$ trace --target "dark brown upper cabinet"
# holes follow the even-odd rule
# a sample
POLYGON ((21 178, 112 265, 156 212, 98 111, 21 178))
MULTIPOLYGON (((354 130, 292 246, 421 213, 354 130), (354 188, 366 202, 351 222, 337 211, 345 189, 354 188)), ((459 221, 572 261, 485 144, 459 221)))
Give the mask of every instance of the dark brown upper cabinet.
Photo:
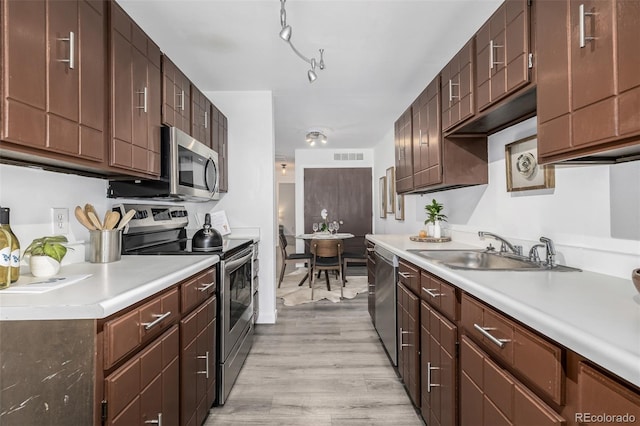
POLYGON ((412 125, 412 110, 410 106, 395 123, 394 133, 395 145, 395 188, 398 193, 408 192, 412 190, 414 186, 413 179, 412 125))
POLYGON ((440 76, 438 75, 424 90, 412 105, 413 151, 413 178, 414 188, 418 189, 442 182, 441 147, 442 136, 441 127, 440 92, 440 76))
POLYGON ((218 139, 219 147, 218 145, 219 175, 219 192, 225 193, 228 192, 228 121, 226 116, 222 112, 218 111, 218 139))
POLYGON ((189 80, 179 69, 166 55, 162 55, 162 123, 168 126, 176 127, 186 133, 193 136, 191 132, 191 84, 189 80))
POLYGON ((537 99, 538 103, 538 153, 541 163, 578 159, 588 156, 619 158, 639 150, 630 146, 640 143, 640 121, 637 116, 640 103, 640 52, 637 46, 640 35, 640 4, 633 0, 597 1, 565 1, 537 2, 536 22, 538 67, 537 99))
POLYGON ((131 174, 146 176, 159 176, 160 172, 161 85, 161 75, 160 71, 161 53, 158 47, 126 13, 115 2, 111 2, 111 72, 112 94, 111 104, 112 128, 111 165, 126 170, 131 174))
POLYGON ((471 39, 454 57, 441 71, 442 123, 442 127, 443 131, 447 131, 459 124, 474 116, 476 109, 474 95, 475 82, 474 75, 474 60, 475 56, 474 39, 471 39))
POLYGON ((210 147, 212 147, 212 132, 218 132, 218 128, 213 126, 213 122, 217 124, 218 120, 212 120, 212 104, 206 96, 193 85, 191 85, 191 100, 192 104, 191 113, 191 135, 197 140, 210 147))
POLYGON ((106 3, 97 1, 49 1, 41 0, 27 1, 7 0, 2 3, 2 34, 3 40, 2 63, 2 117, 1 138, 5 156, 21 155, 34 162, 47 163, 101 172, 106 170, 107 147, 106 118, 106 3))
POLYGON ((480 29, 476 34, 476 95, 478 111, 482 111, 501 99, 525 85, 529 83, 529 56, 530 50, 529 33, 529 7, 526 0, 506 0, 480 29))

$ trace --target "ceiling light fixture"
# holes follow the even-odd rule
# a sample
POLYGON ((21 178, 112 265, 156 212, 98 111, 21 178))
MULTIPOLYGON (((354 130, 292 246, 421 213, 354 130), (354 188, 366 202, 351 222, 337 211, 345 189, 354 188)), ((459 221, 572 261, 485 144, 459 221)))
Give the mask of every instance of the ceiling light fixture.
POLYGON ((325 67, 323 56, 324 49, 319 49, 320 59, 318 63, 314 57, 310 59, 305 56, 295 48, 291 41, 292 31, 292 27, 286 23, 286 19, 285 0, 280 0, 281 2, 280 18, 281 26, 281 30, 279 34, 280 38, 287 42, 296 55, 311 65, 311 69, 309 69, 307 74, 310 83, 313 83, 317 79, 316 66, 322 71, 325 67))
POLYGON ((326 144, 327 142, 327 137, 322 131, 314 130, 313 131, 309 131, 306 135, 306 141, 310 146, 314 146, 316 142, 321 142, 322 144, 326 144))
POLYGON ((282 164, 281 165, 282 169, 280 170, 282 171, 282 175, 286 175, 286 164, 284 163, 282 164))

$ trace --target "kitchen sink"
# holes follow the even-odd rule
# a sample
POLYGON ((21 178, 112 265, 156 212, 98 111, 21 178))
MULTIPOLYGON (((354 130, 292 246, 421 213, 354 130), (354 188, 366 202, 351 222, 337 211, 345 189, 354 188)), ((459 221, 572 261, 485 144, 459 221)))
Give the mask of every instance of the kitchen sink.
POLYGON ((555 265, 550 268, 542 263, 532 261, 525 257, 501 253, 492 252, 484 250, 428 250, 410 249, 408 251, 416 254, 428 260, 438 262, 453 269, 476 270, 530 271, 557 271, 561 272, 574 271, 580 271, 580 269, 570 267, 562 265, 555 265))

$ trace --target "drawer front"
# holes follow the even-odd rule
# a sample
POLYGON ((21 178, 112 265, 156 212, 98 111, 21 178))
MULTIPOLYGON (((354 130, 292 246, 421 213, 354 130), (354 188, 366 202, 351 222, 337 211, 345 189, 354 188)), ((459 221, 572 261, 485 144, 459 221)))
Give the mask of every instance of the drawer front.
POLYGON ((462 296, 461 311, 461 321, 465 334, 471 337, 497 358, 523 376, 524 380, 537 390, 546 394, 557 404, 564 404, 564 374, 562 366, 563 350, 551 342, 509 319, 498 312, 465 294, 462 296))
POLYGON ((216 268, 212 268, 204 273, 190 279, 181 285, 181 307, 182 313, 187 313, 196 306, 203 302, 215 292, 216 288, 216 268))
POLYGON ((590 413, 594 416, 604 413, 614 416, 618 415, 622 416, 626 415, 626 421, 623 417, 616 422, 615 416, 610 423, 634 423, 634 421, 628 420, 632 417, 637 421, 640 417, 640 393, 633 391, 620 383, 605 375, 583 362, 579 363, 578 382, 578 388, 579 402, 577 412, 583 417, 577 421, 587 424, 595 421, 587 418, 585 413, 590 413))
POLYGON ((420 273, 419 269, 415 266, 400 260, 398 270, 398 281, 413 292, 416 295, 420 295, 420 273))
POLYGON ((179 318, 179 301, 178 290, 175 288, 170 291, 160 296, 156 299, 140 307, 140 313, 141 335, 143 341, 156 335, 179 318))
POLYGON ((113 319, 106 322, 104 326, 105 337, 104 342, 104 369, 108 369, 125 356, 133 351, 144 342, 156 336, 171 324, 176 321, 179 316, 179 301, 178 292, 176 288, 162 294, 141 306, 113 319))
POLYGON ((566 424, 564 419, 507 371, 494 362, 489 355, 469 340, 467 336, 463 336, 461 342, 461 354, 460 359, 462 375, 461 380, 460 402, 461 424, 465 425, 470 424, 492 425, 504 424, 549 426, 566 424))
POLYGON ((422 271, 420 281, 420 295, 421 299, 426 301, 432 306, 436 308, 450 320, 456 322, 459 318, 460 313, 459 304, 459 297, 454 286, 429 273, 422 271))

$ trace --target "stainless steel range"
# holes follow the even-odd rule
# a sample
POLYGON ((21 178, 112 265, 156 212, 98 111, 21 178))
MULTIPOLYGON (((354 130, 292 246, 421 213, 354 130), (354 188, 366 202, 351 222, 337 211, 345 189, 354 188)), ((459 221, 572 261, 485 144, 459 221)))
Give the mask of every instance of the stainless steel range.
POLYGON ((118 204, 113 208, 123 214, 132 209, 138 211, 123 232, 122 255, 201 255, 209 253, 220 257, 220 263, 217 268, 218 340, 217 357, 219 361, 217 377, 218 389, 217 403, 221 406, 225 402, 234 383, 251 348, 253 340, 254 309, 253 302, 253 241, 249 239, 224 239, 222 249, 205 252, 192 250, 191 239, 187 237, 188 214, 184 206, 171 205, 118 204))

